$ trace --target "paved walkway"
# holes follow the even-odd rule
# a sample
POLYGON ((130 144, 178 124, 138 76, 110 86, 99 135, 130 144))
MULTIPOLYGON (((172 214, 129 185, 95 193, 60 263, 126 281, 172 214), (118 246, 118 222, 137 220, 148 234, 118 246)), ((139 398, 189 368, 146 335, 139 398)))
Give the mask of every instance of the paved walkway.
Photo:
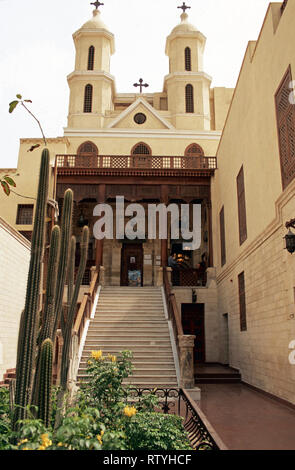
POLYGON ((242 384, 201 384, 201 400, 198 404, 229 450, 295 450, 295 411, 287 406, 283 405, 268 397, 242 384))

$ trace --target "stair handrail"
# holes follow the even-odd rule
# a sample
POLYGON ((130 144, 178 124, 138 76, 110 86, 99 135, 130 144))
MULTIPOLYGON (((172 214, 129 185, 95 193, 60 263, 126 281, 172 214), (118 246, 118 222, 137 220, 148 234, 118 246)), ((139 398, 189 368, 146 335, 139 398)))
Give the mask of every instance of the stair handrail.
POLYGON ((81 340, 86 322, 90 317, 92 309, 95 299, 99 284, 99 277, 100 267, 94 273, 93 278, 91 282, 89 291, 83 295, 82 301, 79 308, 75 322, 73 330, 73 334, 78 336, 79 345, 81 340))
POLYGON ((179 336, 183 336, 183 329, 182 325, 181 318, 177 304, 175 294, 171 290, 171 288, 166 267, 163 267, 163 273, 164 289, 168 311, 169 320, 171 320, 173 326, 175 339, 178 351, 179 349, 179 336))

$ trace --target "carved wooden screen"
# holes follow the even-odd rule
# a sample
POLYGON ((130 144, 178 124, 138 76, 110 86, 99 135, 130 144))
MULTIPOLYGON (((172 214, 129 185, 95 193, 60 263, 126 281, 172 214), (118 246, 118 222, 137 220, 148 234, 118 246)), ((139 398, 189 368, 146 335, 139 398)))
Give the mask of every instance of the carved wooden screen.
POLYGON ((239 234, 240 246, 247 238, 247 231, 246 212, 245 191, 243 165, 237 177, 237 186, 238 208, 239 230, 239 234))
POLYGON ((283 190, 292 181, 295 175, 295 110, 294 97, 292 92, 292 80, 291 67, 289 67, 279 88, 275 96, 276 110, 278 131, 279 147, 280 155, 281 171, 283 190))
POLYGON ((226 253, 225 234, 225 225, 224 212, 224 208, 223 206, 220 212, 220 233, 221 253, 221 266, 224 266, 226 262, 226 253))
POLYGON ((34 205, 28 204, 19 204, 17 208, 17 213, 16 224, 19 225, 31 225, 33 222, 33 215, 34 205))
POLYGON ((240 329, 241 331, 245 331, 247 330, 246 309, 246 304, 245 287, 245 283, 244 272, 241 272, 238 277, 239 295, 240 315, 240 329))

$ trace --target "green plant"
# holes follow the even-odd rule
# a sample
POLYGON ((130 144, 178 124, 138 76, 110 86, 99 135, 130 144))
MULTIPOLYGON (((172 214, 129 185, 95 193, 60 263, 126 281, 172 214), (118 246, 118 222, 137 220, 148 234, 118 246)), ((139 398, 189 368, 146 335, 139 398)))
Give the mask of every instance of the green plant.
POLYGON ((41 346, 40 363, 40 373, 38 383, 38 418, 41 419, 46 427, 49 427, 50 423, 51 415, 51 400, 52 378, 53 349, 53 345, 51 339, 47 337, 43 342, 41 346))
POLYGON ((45 221, 47 205, 49 170, 49 152, 45 148, 42 153, 40 171, 38 193, 35 212, 34 226, 32 237, 32 248, 29 270, 26 296, 25 307, 21 316, 21 320, 19 333, 16 372, 16 378, 15 407, 13 421, 14 430, 16 429, 18 421, 25 418, 27 406, 30 402, 31 398, 32 372, 33 373, 35 355, 37 322, 39 307, 39 300, 41 273, 42 260, 44 248, 45 226, 45 221))
POLYGON ((5 387, 0 387, 0 450, 7 450, 11 448, 10 442, 11 428, 11 412, 10 407, 9 390, 5 387))
POLYGON ((125 432, 128 449, 133 450, 191 450, 191 446, 187 434, 184 429, 182 424, 183 420, 181 417, 167 414, 146 412, 142 412, 136 414, 126 422, 125 432))

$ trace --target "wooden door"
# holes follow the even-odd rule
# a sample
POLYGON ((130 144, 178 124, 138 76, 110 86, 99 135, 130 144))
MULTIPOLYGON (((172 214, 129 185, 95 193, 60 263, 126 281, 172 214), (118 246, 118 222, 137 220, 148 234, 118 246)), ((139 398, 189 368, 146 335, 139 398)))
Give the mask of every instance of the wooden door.
POLYGON ((143 286, 143 248, 142 244, 123 244, 121 255, 121 286, 143 286))
POLYGON ((182 304, 182 322, 184 334, 196 336, 194 350, 194 363, 205 363, 205 333, 204 310, 204 304, 182 304))

